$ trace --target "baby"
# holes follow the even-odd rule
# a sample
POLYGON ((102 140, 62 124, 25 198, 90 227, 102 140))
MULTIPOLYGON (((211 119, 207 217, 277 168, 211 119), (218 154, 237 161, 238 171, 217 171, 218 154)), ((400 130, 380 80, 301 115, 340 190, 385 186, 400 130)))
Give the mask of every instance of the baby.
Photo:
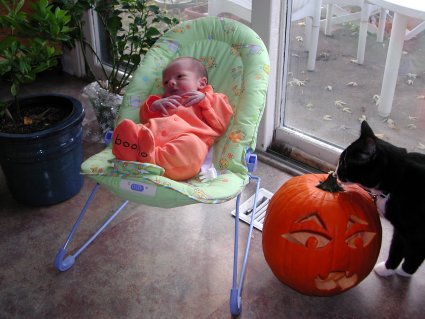
POLYGON ((218 137, 224 134, 233 114, 233 110, 224 94, 213 92, 213 88, 208 83, 207 71, 201 62, 191 57, 181 57, 172 61, 164 70, 162 75, 164 92, 164 96, 151 95, 145 100, 140 109, 140 124, 136 124, 132 121, 127 119, 119 123, 114 131, 112 142, 112 151, 118 160, 145 162, 155 164, 165 169, 164 176, 174 180, 186 180, 198 174, 210 148, 218 137))

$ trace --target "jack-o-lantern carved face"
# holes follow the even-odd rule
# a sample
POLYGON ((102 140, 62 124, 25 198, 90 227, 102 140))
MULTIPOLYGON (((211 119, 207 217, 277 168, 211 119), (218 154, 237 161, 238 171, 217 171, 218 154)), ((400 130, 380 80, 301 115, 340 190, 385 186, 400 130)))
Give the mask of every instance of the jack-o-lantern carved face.
POLYGON ((287 285, 305 294, 325 296, 337 294, 353 287, 366 277, 372 269, 378 256, 381 242, 381 227, 375 205, 369 195, 360 188, 346 188, 344 192, 334 193, 328 193, 315 187, 324 175, 320 174, 312 181, 307 179, 307 185, 314 186, 314 189, 310 189, 306 198, 300 194, 300 181, 290 183, 294 178, 281 187, 271 200, 263 228, 263 248, 266 259, 276 276, 287 285), (297 197, 291 193, 296 188, 297 197))
MULTIPOLYGON (((298 249, 316 250, 318 254, 322 253, 326 255, 326 250, 333 250, 334 246, 338 246, 338 250, 341 250, 340 255, 355 254, 355 252, 349 250, 362 250, 366 249, 376 235, 376 232, 371 232, 367 230, 367 222, 354 215, 349 216, 347 223, 343 222, 337 226, 332 220, 326 224, 317 212, 302 217, 295 222, 291 231, 281 235, 281 236, 295 245, 302 246, 298 249), (345 229, 345 232, 337 233, 333 229, 345 229), (342 250, 348 251, 342 254, 342 250)), ((317 274, 314 279, 314 283, 317 289, 322 290, 328 290, 335 289, 346 290, 357 284, 359 269, 354 269, 353 265, 344 265, 344 260, 335 260, 330 269, 328 264, 324 269, 316 268, 317 274)), ((303 263, 304 253, 292 257, 301 256, 301 260, 297 262, 303 263)))

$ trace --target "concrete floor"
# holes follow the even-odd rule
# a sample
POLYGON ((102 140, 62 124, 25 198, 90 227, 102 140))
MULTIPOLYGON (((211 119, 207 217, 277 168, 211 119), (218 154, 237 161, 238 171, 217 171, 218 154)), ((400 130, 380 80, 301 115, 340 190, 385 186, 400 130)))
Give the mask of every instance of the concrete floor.
POLYGON ((291 38, 288 81, 285 104, 285 126, 292 128, 343 149, 359 136, 361 118, 366 119, 376 134, 386 141, 410 151, 425 153, 425 101, 424 97, 425 79, 425 32, 410 40, 404 42, 403 53, 400 64, 391 114, 386 118, 380 117, 374 96, 380 95, 389 41, 389 32, 382 43, 376 42, 376 34, 368 34, 365 53, 365 62, 361 65, 351 62, 356 59, 358 40, 358 26, 351 24, 334 24, 332 36, 325 36, 322 30, 319 35, 315 72, 306 71, 308 53, 305 50, 306 44, 295 39, 304 36, 304 26, 294 23, 291 30, 291 38), (297 80, 302 81, 302 85, 297 85, 297 80))
MULTIPOLYGON (((54 206, 37 208, 23 206, 12 198, 0 171, 0 318, 229 318, 229 294, 232 278, 234 219, 230 213, 234 206, 234 200, 218 205, 194 205, 167 210, 131 203, 125 210, 78 259, 74 267, 60 274, 53 266, 55 255, 65 240, 71 227, 94 185, 93 181, 86 179, 83 189, 73 198, 54 206)), ((331 297, 311 297, 300 294, 278 281, 269 268, 263 256, 260 231, 254 230, 243 293, 241 318, 421 318, 425 309, 425 267, 421 268, 410 280, 396 276, 384 280, 372 273, 356 287, 342 294, 331 297)), ((111 210, 122 201, 106 190, 100 190, 83 224, 70 246, 71 251, 89 235, 111 210)), ((37 83, 25 89, 26 92, 59 92, 78 97, 85 82, 65 75, 43 76, 37 83)), ((274 192, 291 176, 260 161, 256 174, 262 178, 262 187, 274 192)), ((389 224, 383 220, 383 242, 379 262, 386 257, 391 231, 389 224)), ((97 152, 103 147, 86 139, 84 146, 86 157, 97 152)), ((241 249, 249 226, 241 223, 241 249)), ((244 199, 254 193, 254 185, 249 185, 244 192, 244 199)), ((87 109, 88 118, 92 117, 92 111, 87 109)))

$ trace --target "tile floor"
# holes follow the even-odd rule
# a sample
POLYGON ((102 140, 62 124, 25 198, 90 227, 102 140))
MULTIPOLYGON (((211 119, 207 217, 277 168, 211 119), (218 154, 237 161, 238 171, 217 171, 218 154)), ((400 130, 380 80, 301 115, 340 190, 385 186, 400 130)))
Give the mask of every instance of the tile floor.
MULTIPOLYGON (((230 214, 235 201, 217 205, 205 205, 201 204, 165 210, 132 203, 77 260, 73 268, 60 274, 52 265, 58 249, 63 243, 94 183, 87 178, 81 192, 68 201, 49 207, 34 208, 21 205, 11 198, 1 171, 0 173, 0 318, 195 318, 229 318, 229 294, 232 276, 234 219, 230 214)), ((243 309, 240 318, 421 318, 425 309, 425 265, 410 280, 397 277, 382 279, 372 273, 356 287, 342 294, 332 297, 312 297, 299 294, 276 279, 264 259, 261 244, 261 232, 254 230, 252 245, 243 292, 243 309)), ((105 190, 101 190, 70 248, 87 237, 107 212, 119 204, 120 199, 105 190)), ((78 97, 84 82, 65 75, 44 76, 26 92, 56 91, 78 97)), ((262 187, 274 192, 291 176, 260 161, 256 174, 262 178, 262 187)), ((383 220, 384 234, 379 261, 386 257, 391 231, 387 222, 383 220)), ((101 149, 101 145, 85 142, 86 157, 101 149)), ((252 184, 244 192, 245 198, 255 192, 252 184)), ((247 234, 247 224, 241 224, 241 236, 247 234)), ((241 238, 241 248, 245 241, 241 238)))

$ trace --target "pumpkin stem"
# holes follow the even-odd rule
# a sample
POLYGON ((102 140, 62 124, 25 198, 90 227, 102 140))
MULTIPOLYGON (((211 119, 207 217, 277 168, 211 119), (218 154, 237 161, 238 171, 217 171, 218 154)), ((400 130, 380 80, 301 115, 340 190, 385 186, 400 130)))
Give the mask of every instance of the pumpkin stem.
POLYGON ((319 183, 316 187, 322 190, 333 193, 335 192, 339 192, 344 190, 340 184, 338 183, 335 172, 331 171, 330 171, 326 180, 319 183))

